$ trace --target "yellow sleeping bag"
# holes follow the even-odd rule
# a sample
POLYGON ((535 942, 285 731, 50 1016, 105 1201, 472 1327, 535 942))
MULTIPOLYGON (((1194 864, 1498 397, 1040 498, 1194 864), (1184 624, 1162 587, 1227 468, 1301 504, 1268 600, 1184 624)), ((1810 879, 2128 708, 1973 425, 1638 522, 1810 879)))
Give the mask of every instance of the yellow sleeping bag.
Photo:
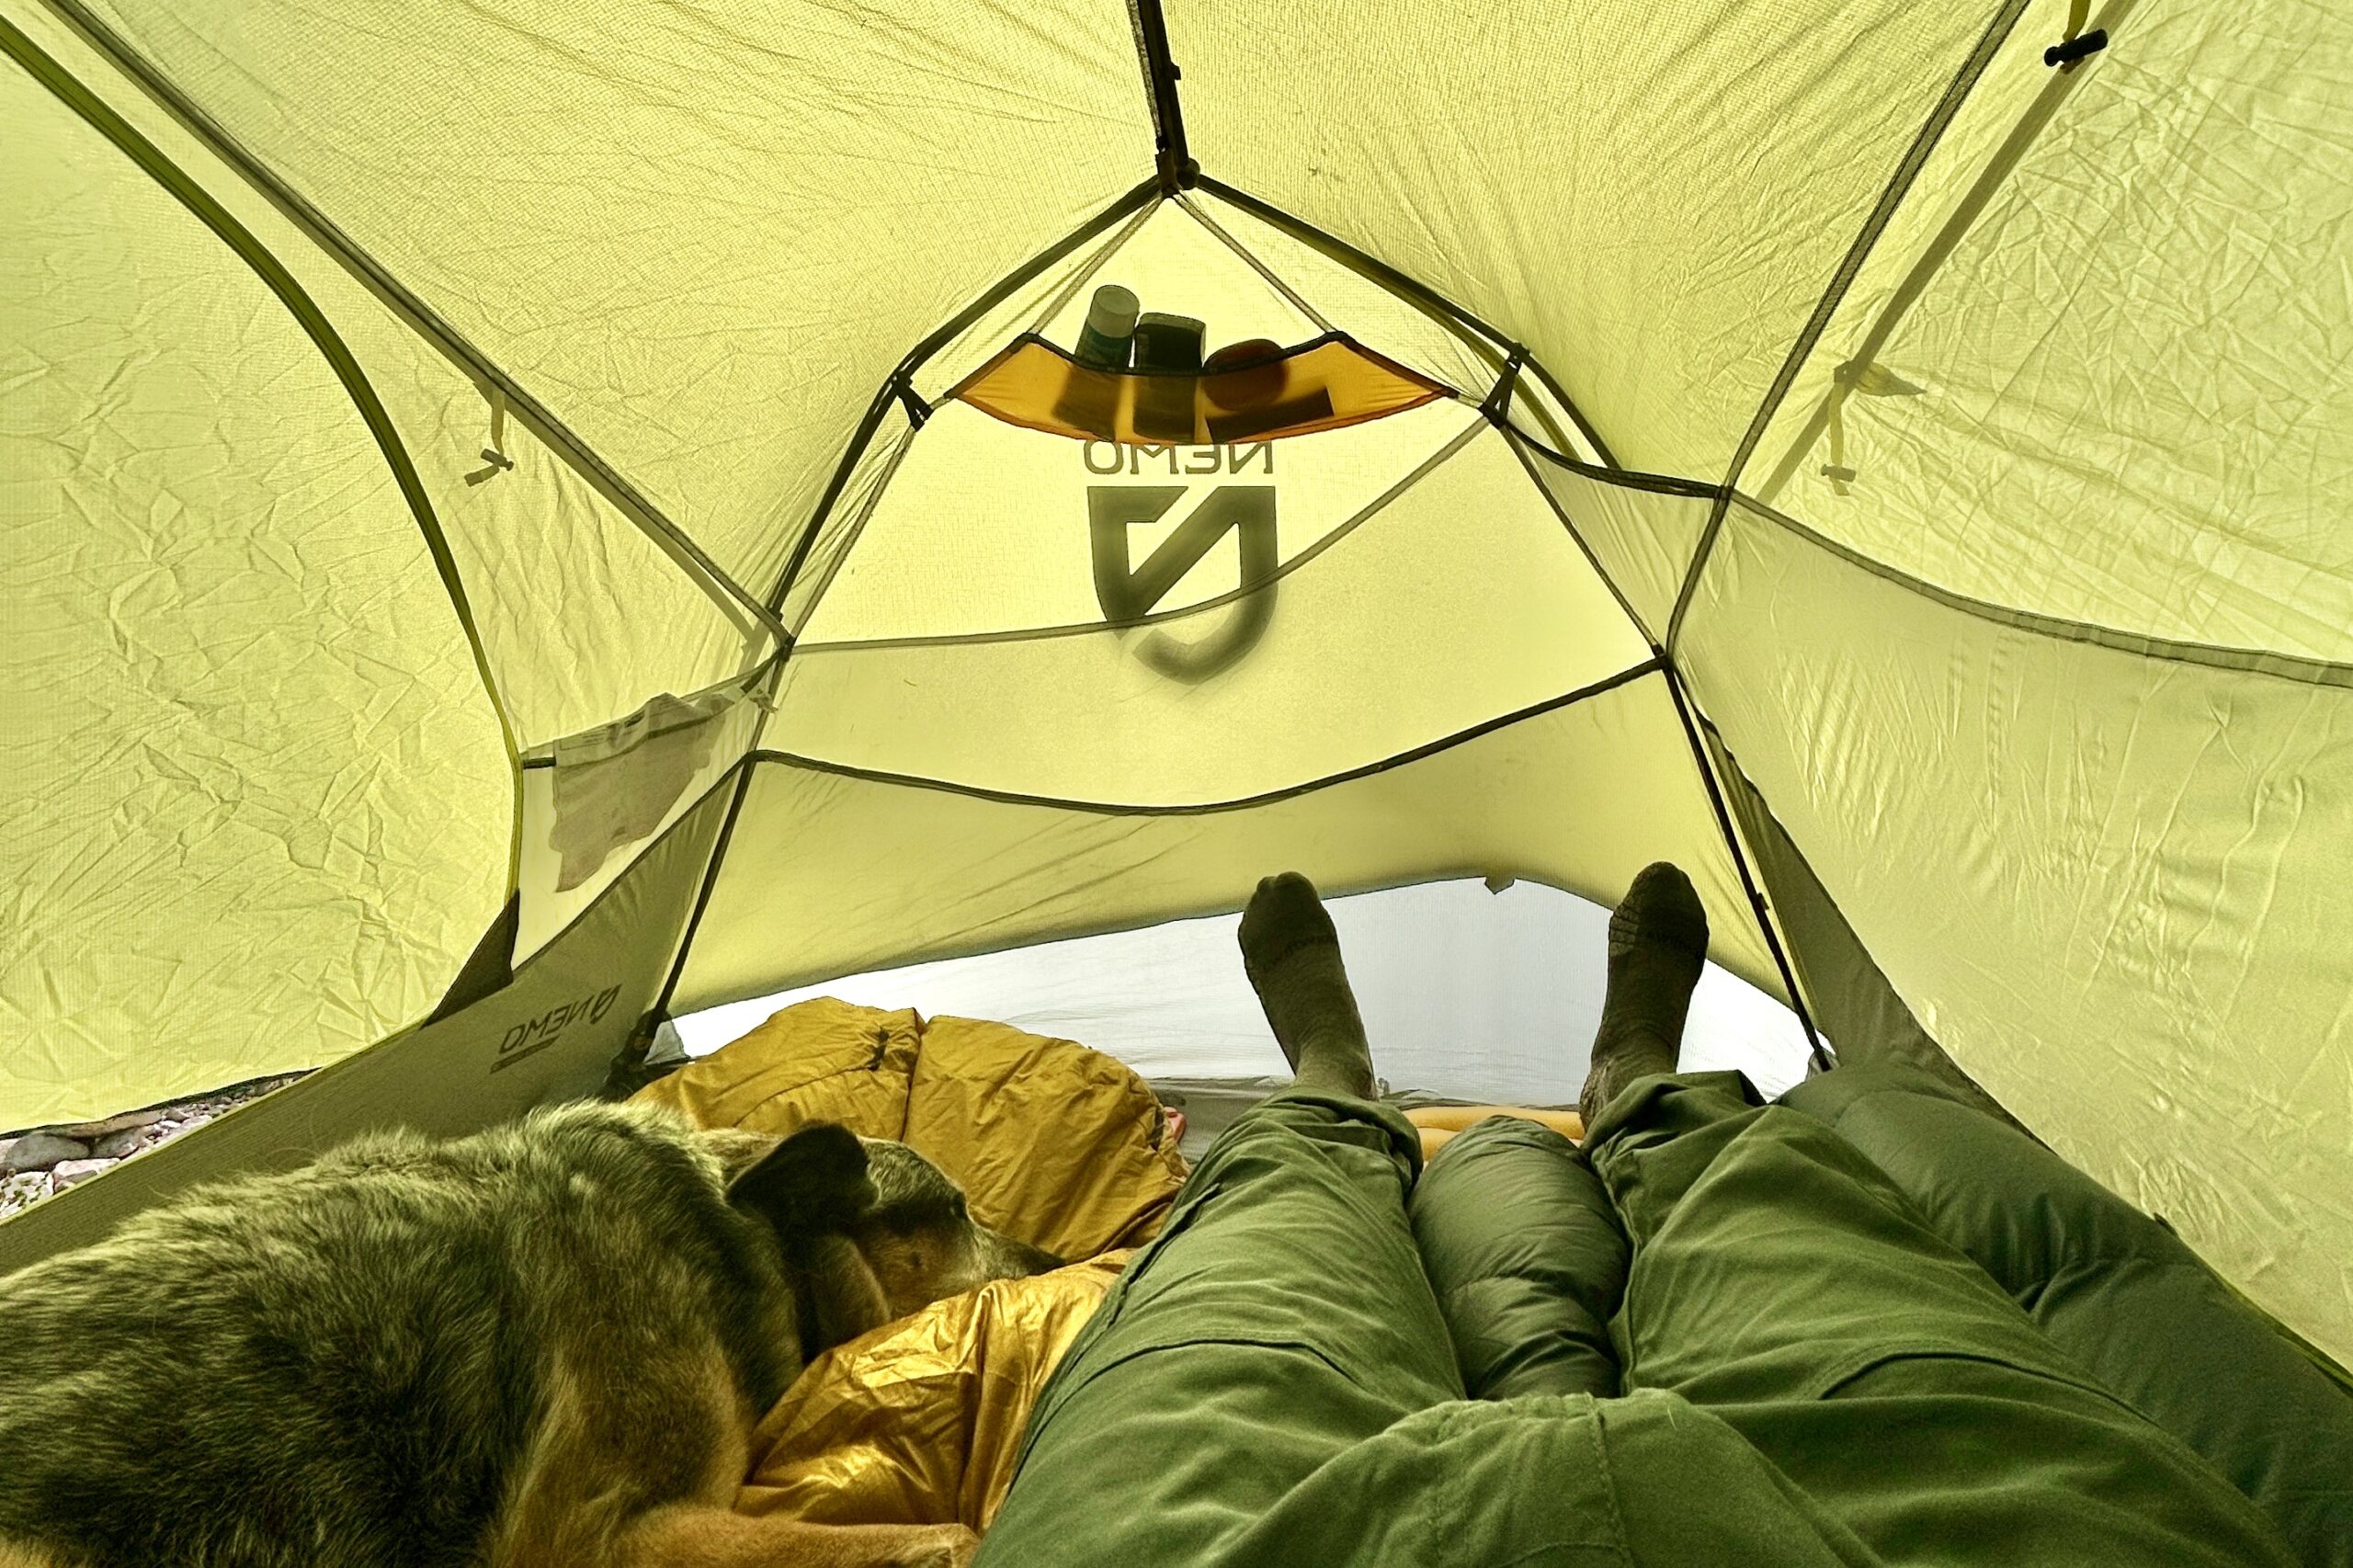
POLYGON ((699 1124, 787 1132, 813 1121, 836 1120, 862 1136, 904 1140, 936 1163, 964 1187, 973 1215, 983 1224, 1074 1260, 1150 1239, 1187 1171, 1157 1099, 1143 1080, 1116 1060, 1070 1041, 1032 1035, 1005 1024, 866 1007, 821 997, 783 1009, 747 1035, 641 1089, 635 1098, 673 1106, 699 1124))
POLYGON ((986 1225, 1080 1262, 1038 1278, 1000 1280, 870 1332, 818 1358, 760 1424, 737 1511, 842 1524, 953 1523, 983 1528, 1005 1497, 1020 1438, 1037 1393, 1115 1277, 1130 1248, 1154 1234, 1187 1172, 1161 1106, 1146 1084, 1119 1062, 1070 1041, 1035 1036, 1002 1024, 857 1006, 824 997, 781 1010, 746 1036, 643 1088, 635 1098, 674 1106, 698 1123, 785 1132, 816 1120, 836 1120, 863 1136, 902 1139, 933 1160, 963 1186, 973 1215, 986 1225))
POLYGON ((1040 1390, 1131 1254, 1122 1250, 1040 1276, 995 1281, 872 1332, 820 1356, 764 1419, 753 1438, 751 1473, 734 1503, 738 1513, 783 1516, 825 1524, 960 1523, 984 1531, 1005 1499, 1026 1423, 1040 1390))

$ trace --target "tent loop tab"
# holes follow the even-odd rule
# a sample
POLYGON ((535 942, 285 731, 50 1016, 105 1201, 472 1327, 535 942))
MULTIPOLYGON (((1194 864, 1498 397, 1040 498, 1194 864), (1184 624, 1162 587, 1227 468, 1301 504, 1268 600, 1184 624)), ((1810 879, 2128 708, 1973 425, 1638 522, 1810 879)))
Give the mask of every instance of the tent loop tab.
POLYGON ((1523 345, 1515 342, 1509 345, 1506 360, 1500 369, 1495 382, 1482 403, 1480 411, 1483 417, 1499 426, 1506 422, 1509 405, 1516 389, 1517 381, 1526 360, 1526 351, 1523 345))
POLYGON ((1831 482, 1835 494, 1845 496, 1858 472, 1845 463, 1842 408, 1847 397, 1853 393, 1880 397, 1920 395, 1927 389, 1896 375, 1874 362, 1849 359, 1833 372, 1833 384, 1824 399, 1824 423, 1828 437, 1829 460, 1818 472, 1831 482))
POLYGON ((501 472, 512 471, 516 465, 514 460, 505 453, 504 445, 506 403, 505 390, 494 384, 487 391, 491 417, 488 444, 478 453, 487 466, 463 475, 468 485, 479 485, 501 472))
POLYGON ((910 378, 903 375, 896 379, 895 392, 913 428, 920 429, 931 415, 932 407, 915 390, 910 378))

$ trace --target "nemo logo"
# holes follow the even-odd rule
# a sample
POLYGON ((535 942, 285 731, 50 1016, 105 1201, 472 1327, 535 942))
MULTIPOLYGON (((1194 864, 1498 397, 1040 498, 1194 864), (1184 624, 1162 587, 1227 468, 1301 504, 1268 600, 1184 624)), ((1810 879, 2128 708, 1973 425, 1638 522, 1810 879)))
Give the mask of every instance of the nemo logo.
POLYGON ((593 1023, 602 1018, 617 1000, 620 987, 617 984, 600 993, 560 1005, 533 1018, 510 1028, 499 1042, 498 1060, 491 1071, 500 1071, 556 1043, 569 1027, 580 1021, 593 1023))
POLYGON ((1140 564, 1132 562, 1128 530, 1140 524, 1157 523, 1190 491, 1184 485, 1095 485, 1088 488, 1093 575, 1097 597, 1109 625, 1122 629, 1149 623, 1157 606, 1229 531, 1238 536, 1239 582, 1233 591, 1174 614, 1194 615, 1230 603, 1236 610, 1211 637, 1188 644, 1156 628, 1134 647, 1138 657, 1164 676, 1190 683, 1207 679, 1242 658, 1262 638, 1272 615, 1279 556, 1274 485, 1227 484, 1215 487, 1140 564))

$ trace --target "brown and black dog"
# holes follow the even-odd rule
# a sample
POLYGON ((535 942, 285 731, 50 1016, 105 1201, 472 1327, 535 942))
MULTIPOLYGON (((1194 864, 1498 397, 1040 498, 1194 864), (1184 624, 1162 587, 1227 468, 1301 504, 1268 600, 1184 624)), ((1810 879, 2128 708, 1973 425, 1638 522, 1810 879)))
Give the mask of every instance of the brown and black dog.
POLYGON ((983 1280, 1040 1271, 1060 1261, 974 1224, 954 1183, 913 1150, 820 1124, 790 1136, 702 1131, 654 1108, 582 1104, 453 1141, 394 1132, 357 1141, 299 1171, 213 1184, 135 1220, 109 1241, 0 1278, 0 1568, 868 1568, 963 1562, 974 1540, 962 1527, 826 1527, 733 1515, 753 1426, 816 1351, 983 1280))

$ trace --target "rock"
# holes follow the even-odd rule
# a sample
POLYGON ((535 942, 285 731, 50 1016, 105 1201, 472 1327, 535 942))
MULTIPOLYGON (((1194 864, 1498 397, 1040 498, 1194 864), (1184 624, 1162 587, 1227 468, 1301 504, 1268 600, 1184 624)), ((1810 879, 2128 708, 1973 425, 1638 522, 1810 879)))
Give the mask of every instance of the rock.
POLYGON ((51 1169, 61 1162, 85 1158, 91 1153, 86 1143, 50 1131, 42 1131, 27 1133, 0 1147, 0 1170, 11 1174, 51 1169))
POLYGON ((61 1124, 41 1130, 62 1137, 86 1142, 100 1139, 125 1130, 147 1126, 162 1119, 165 1111, 161 1107, 120 1112, 97 1120, 73 1124, 61 1124))
POLYGON ((10 1176, 0 1180, 0 1217, 11 1214, 50 1195, 51 1189, 51 1176, 45 1171, 10 1176))
POLYGON ((99 1159, 119 1160, 147 1147, 150 1134, 147 1129, 131 1128, 110 1133, 97 1140, 92 1146, 91 1153, 99 1159))
POLYGON ((56 1188, 62 1190, 111 1168, 115 1162, 102 1159, 76 1159, 62 1161, 51 1169, 50 1174, 56 1188))

